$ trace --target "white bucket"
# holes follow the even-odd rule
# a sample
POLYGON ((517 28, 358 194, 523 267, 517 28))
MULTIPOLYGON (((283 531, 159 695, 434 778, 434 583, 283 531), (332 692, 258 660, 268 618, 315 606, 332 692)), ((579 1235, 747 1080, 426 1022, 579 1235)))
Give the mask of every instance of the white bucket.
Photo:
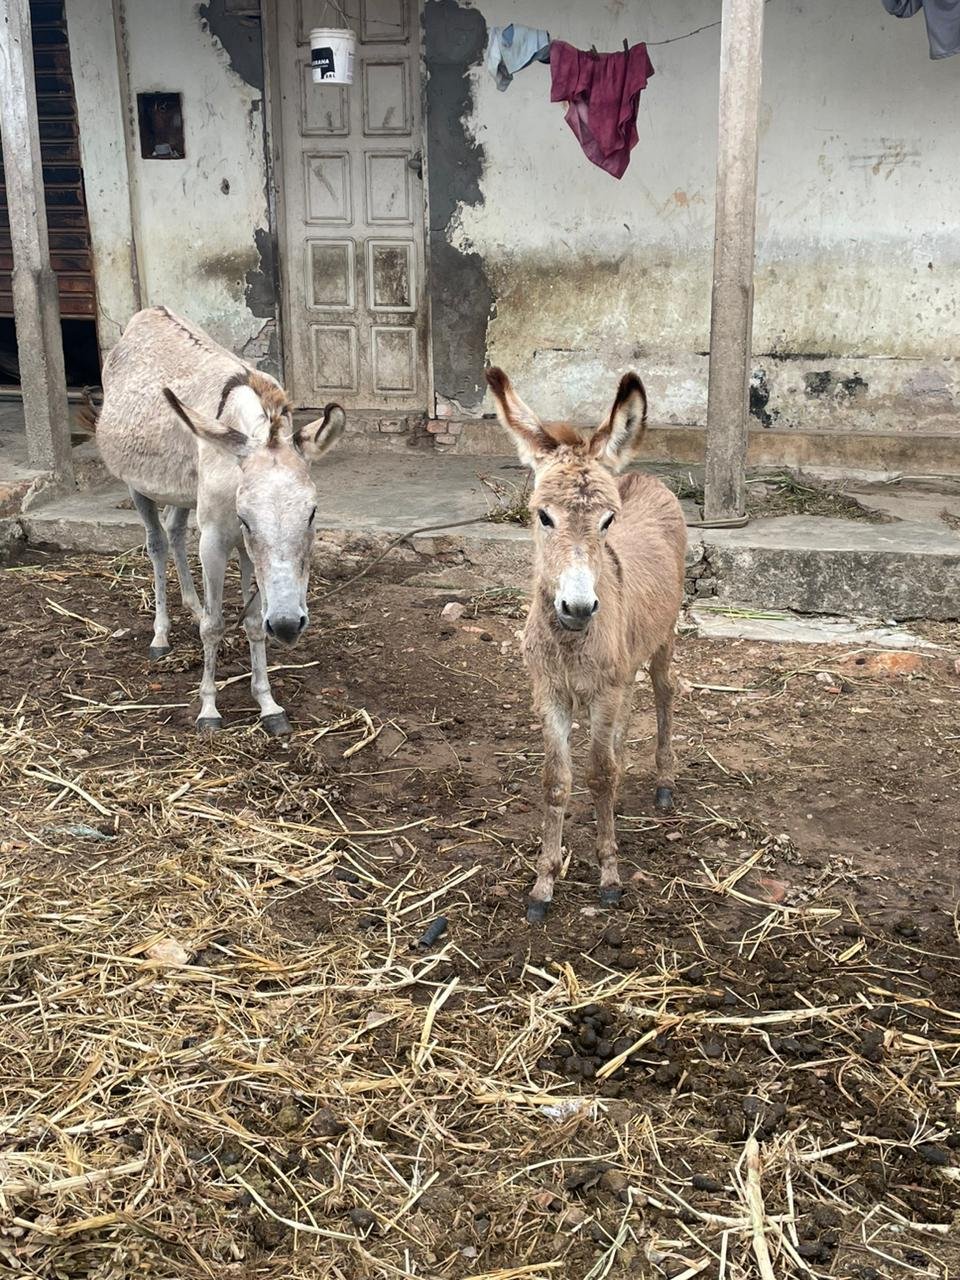
POLYGON ((320 28, 311 30, 310 38, 312 78, 315 83, 344 84, 349 85, 353 83, 356 36, 352 30, 343 28, 320 28))

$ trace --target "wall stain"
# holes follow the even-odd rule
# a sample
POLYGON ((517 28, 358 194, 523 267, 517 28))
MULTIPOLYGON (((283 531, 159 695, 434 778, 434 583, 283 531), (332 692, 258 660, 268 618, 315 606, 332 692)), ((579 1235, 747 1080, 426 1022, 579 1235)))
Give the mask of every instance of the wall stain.
MULTIPOLYGON (((823 361, 831 358, 832 353, 821 351, 793 351, 774 350, 766 352, 755 353, 759 358, 768 359, 779 362, 785 362, 794 360, 823 361)), ((708 350, 697 354, 709 355, 708 350)))
POLYGON ((693 205, 702 205, 706 203, 702 192, 696 191, 691 194, 679 188, 672 193, 671 199, 676 207, 681 208, 688 208, 693 205))
POLYGON ((880 151, 865 154, 851 155, 848 162, 851 168, 867 170, 875 176, 883 175, 888 180, 898 167, 909 165, 913 167, 920 166, 920 148, 909 149, 905 140, 880 138, 880 151))
POLYGON ((812 371, 804 374, 804 382, 806 394, 812 397, 819 397, 828 394, 833 384, 833 374, 829 371, 812 371))
POLYGON ((852 376, 838 380, 838 394, 841 394, 847 398, 852 399, 867 391, 868 387, 868 383, 858 373, 854 373, 852 376))
POLYGON ((199 272, 209 278, 221 278, 238 291, 242 288, 246 273, 254 267, 258 261, 256 250, 252 247, 248 249, 237 250, 210 255, 202 260, 198 265, 199 272))
POLYGON ((806 395, 816 398, 831 396, 837 401, 852 400, 864 394, 868 389, 868 384, 858 372, 846 377, 838 377, 832 370, 819 370, 806 373, 803 377, 806 395))
POLYGON ((769 410, 768 406, 771 396, 771 389, 767 380, 766 370, 759 368, 752 373, 749 384, 749 414, 758 419, 764 428, 769 428, 779 415, 777 410, 769 410))
POLYGON ((454 247, 449 238, 461 206, 480 206, 484 201, 480 185, 484 158, 483 148, 467 134, 466 123, 474 109, 468 71, 482 60, 488 31, 483 16, 474 9, 464 9, 454 0, 427 0, 423 9, 423 40, 428 76, 426 90, 426 126, 429 173, 429 236, 431 260, 430 285, 435 386, 437 393, 471 410, 483 403, 488 323, 495 302, 482 255, 469 248, 454 247))

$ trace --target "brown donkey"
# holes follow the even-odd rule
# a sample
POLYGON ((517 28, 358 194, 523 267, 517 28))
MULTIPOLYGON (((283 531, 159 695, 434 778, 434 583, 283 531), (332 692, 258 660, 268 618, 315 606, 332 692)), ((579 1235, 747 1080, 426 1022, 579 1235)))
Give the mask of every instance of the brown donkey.
POLYGON ((562 828, 572 783, 570 733, 576 707, 589 711, 591 740, 587 781, 595 803, 601 903, 615 906, 622 893, 617 857, 615 806, 622 770, 622 755, 637 670, 649 663, 657 713, 656 806, 663 811, 671 808, 673 780, 671 661, 677 616, 682 602, 686 538, 685 521, 677 498, 656 478, 640 474, 614 478, 637 451, 646 423, 646 396, 640 377, 630 372, 621 380, 611 412, 589 438, 566 425, 546 425, 519 399, 503 371, 494 367, 486 371, 500 421, 536 478, 530 502, 536 555, 533 596, 523 636, 523 656, 532 681, 535 707, 542 720, 545 752, 543 782, 545 802, 542 847, 526 918, 533 923, 543 922, 562 863, 562 828))

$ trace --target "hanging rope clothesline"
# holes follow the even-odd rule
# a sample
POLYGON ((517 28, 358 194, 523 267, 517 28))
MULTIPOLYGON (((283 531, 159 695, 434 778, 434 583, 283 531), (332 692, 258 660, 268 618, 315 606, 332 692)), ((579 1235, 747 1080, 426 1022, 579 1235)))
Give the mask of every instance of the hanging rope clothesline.
MULTIPOLYGON (((709 29, 717 28, 721 26, 721 20, 718 20, 705 24, 693 30, 682 35, 672 37, 661 40, 649 40, 645 41, 648 47, 661 46, 687 39, 709 29)), ((765 4, 769 4, 772 0, 764 0, 765 4)))

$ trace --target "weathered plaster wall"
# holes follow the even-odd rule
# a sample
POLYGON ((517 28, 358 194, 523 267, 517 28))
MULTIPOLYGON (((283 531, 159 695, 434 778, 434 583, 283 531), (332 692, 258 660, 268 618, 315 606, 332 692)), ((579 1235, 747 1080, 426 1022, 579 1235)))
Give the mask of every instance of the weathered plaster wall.
POLYGON ((136 138, 136 96, 138 92, 167 91, 182 93, 186 152, 184 160, 148 160, 135 153, 130 162, 135 224, 140 254, 143 305, 163 303, 193 319, 225 345, 271 369, 277 364, 275 263, 267 208, 262 47, 259 18, 226 13, 224 0, 201 4, 188 0, 121 0, 121 36, 128 72, 128 106, 136 138))
MULTIPOLYGON (((759 205, 753 408, 758 423, 843 429, 960 430, 960 192, 958 60, 930 62, 922 18, 904 22, 888 17, 877 0, 775 0, 767 8, 759 205)), ((656 74, 640 101, 640 143, 620 183, 588 163, 549 94, 549 68, 534 64, 500 94, 481 64, 471 68, 468 140, 480 148, 479 198, 460 198, 443 233, 491 286, 495 305, 486 333, 486 356, 507 368, 524 393, 546 415, 591 419, 605 408, 620 370, 635 364, 648 380, 653 416, 660 421, 704 422, 706 404, 719 34, 716 27, 670 44, 653 45, 718 19, 718 0, 525 0, 522 19, 582 47, 619 48, 622 37, 648 40, 656 74)), ((474 9, 492 26, 519 17, 511 0, 479 0, 474 9)), ((472 348, 460 364, 460 384, 476 385, 483 369, 472 348)), ((488 299, 479 298, 473 317, 488 315, 488 299)))

